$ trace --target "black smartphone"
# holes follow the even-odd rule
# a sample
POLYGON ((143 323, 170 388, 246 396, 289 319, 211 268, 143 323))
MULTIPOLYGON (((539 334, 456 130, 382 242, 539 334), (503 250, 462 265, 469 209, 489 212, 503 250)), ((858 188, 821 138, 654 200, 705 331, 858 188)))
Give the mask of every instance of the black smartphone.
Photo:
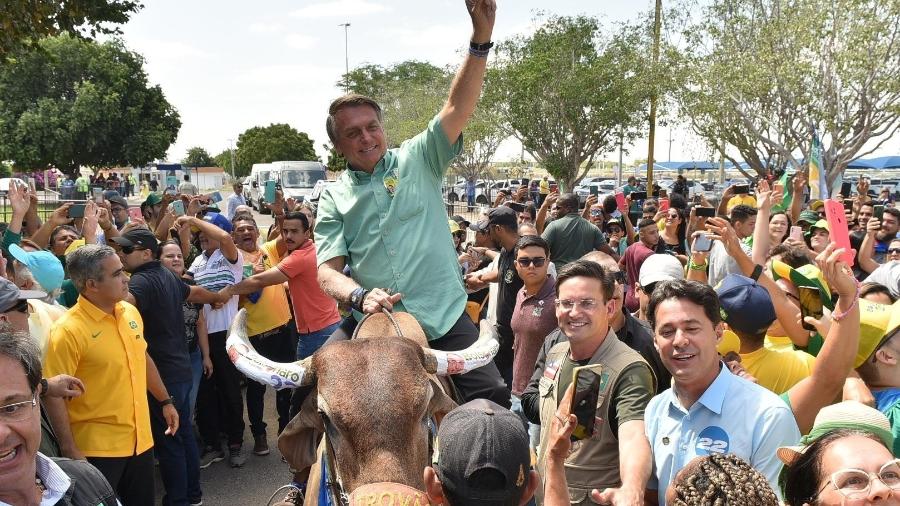
POLYGON ((645 191, 635 191, 630 194, 632 201, 645 200, 647 197, 647 192, 645 191))
POLYGON ((749 185, 745 184, 741 184, 743 185, 735 185, 733 188, 733 193, 736 194, 749 194, 749 185))
POLYGON ((815 331, 815 327, 805 322, 805 317, 811 317, 817 319, 821 319, 823 315, 823 307, 818 287, 798 285, 800 303, 802 327, 806 330, 815 331))
POLYGON ((853 200, 851 199, 844 199, 843 202, 843 206, 845 210, 847 210, 852 211, 853 207, 853 200))
POLYGON ((68 214, 69 218, 84 218, 85 214, 85 204, 73 204, 68 210, 68 214))
POLYGON ((849 182, 843 182, 841 187, 840 194, 846 199, 850 197, 851 193, 851 183, 849 182))
POLYGON ((589 438, 593 435, 598 401, 602 378, 599 364, 576 367, 573 371, 573 382, 575 390, 572 402, 572 412, 577 418, 577 424, 571 436, 571 441, 576 441, 589 438))
POLYGON ((707 218, 715 217, 715 208, 711 207, 705 207, 699 206, 694 208, 696 217, 701 217, 709 217, 707 218))
POLYGON ((886 206, 882 205, 875 205, 874 207, 873 216, 880 221, 883 219, 884 207, 886 206))
POLYGON ((707 252, 711 250, 712 245, 712 241, 705 233, 697 236, 694 241, 692 251, 699 252, 707 252))
POLYGON ((599 186, 594 185, 590 185, 589 188, 590 195, 595 196, 599 195, 599 186))

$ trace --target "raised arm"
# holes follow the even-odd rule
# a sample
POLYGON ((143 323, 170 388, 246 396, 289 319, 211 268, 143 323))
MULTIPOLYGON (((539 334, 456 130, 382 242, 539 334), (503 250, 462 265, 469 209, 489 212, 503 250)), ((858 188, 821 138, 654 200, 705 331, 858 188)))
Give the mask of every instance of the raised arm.
MULTIPOLYGON (((471 117, 481 93, 486 68, 487 54, 479 55, 468 53, 451 86, 448 99, 439 115, 444 132, 451 144, 456 142, 471 117)), ((482 44, 490 42, 495 19, 496 5, 495 0, 466 0, 465 3, 472 21, 473 32, 471 38, 471 43, 482 44)))
POLYGON ((752 260, 754 264, 762 265, 766 262, 770 248, 769 223, 772 205, 772 193, 769 189, 768 183, 764 180, 761 180, 757 188, 757 194, 758 212, 753 235, 752 260))

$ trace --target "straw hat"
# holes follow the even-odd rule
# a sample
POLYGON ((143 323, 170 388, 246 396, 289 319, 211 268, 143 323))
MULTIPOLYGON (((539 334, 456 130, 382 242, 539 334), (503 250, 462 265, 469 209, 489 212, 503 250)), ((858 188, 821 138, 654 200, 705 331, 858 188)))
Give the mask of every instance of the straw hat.
POLYGON ((888 448, 893 448, 894 437, 891 431, 891 424, 885 415, 879 411, 856 401, 845 401, 822 408, 816 416, 813 427, 809 434, 801 438, 799 446, 787 446, 778 448, 776 454, 785 465, 792 465, 812 443, 829 432, 839 429, 857 429, 873 433, 881 439, 888 448))

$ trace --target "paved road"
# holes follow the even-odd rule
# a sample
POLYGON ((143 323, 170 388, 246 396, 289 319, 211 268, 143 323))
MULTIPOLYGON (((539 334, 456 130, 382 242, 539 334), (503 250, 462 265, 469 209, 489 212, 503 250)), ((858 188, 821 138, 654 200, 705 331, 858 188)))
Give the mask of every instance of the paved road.
MULTIPOLYGON (((277 448, 276 433, 278 425, 274 405, 274 390, 268 389, 265 399, 265 420, 268 426, 268 440, 271 451, 269 455, 260 457, 252 454, 253 439, 249 431, 249 423, 246 417, 246 408, 244 416, 246 425, 244 447, 247 453, 247 463, 241 468, 230 468, 226 461, 213 464, 208 468, 201 470, 201 481, 204 505, 234 505, 247 506, 264 505, 274 491, 280 486, 290 482, 291 475, 286 464, 282 462, 277 448)), ((270 215, 261 215, 254 212, 260 231, 264 234, 273 221, 270 215)), ((163 495, 162 483, 157 471, 156 477, 157 493, 157 503, 160 503, 163 495)), ((274 501, 280 500, 281 494, 274 501)))

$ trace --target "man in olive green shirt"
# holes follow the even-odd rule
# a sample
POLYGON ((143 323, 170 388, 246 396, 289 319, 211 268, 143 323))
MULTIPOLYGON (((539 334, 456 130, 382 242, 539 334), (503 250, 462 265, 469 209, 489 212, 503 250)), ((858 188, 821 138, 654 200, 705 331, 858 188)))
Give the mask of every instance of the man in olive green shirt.
MULTIPOLYGON (((463 130, 473 112, 481 92, 496 6, 493 0, 477 0, 469 11, 473 28, 470 50, 452 85, 446 105, 422 133, 406 141, 397 149, 387 149, 380 106, 370 98, 359 95, 348 95, 335 100, 330 107, 325 129, 337 150, 349 163, 336 184, 327 188, 320 198, 315 232, 319 281, 324 291, 339 301, 350 303, 353 313, 332 336, 331 340, 348 338, 362 314, 394 309, 411 313, 422 326, 433 348, 445 350, 461 350, 476 341, 479 332, 465 313, 466 294, 447 223, 447 215, 442 201, 441 182, 451 161, 461 150, 463 130), (343 275, 344 266, 350 266, 351 276, 343 275)), ((454 379, 464 400, 487 398, 507 408, 510 404, 509 392, 495 367, 493 363, 454 379)))
POLYGON ((597 250, 605 252, 615 259, 618 259, 618 254, 608 246, 607 242, 600 229, 578 214, 578 200, 576 195, 570 193, 561 195, 557 201, 558 213, 558 218, 549 223, 543 232, 542 237, 550 246, 550 256, 558 270, 568 263, 581 258, 584 254, 597 250))

